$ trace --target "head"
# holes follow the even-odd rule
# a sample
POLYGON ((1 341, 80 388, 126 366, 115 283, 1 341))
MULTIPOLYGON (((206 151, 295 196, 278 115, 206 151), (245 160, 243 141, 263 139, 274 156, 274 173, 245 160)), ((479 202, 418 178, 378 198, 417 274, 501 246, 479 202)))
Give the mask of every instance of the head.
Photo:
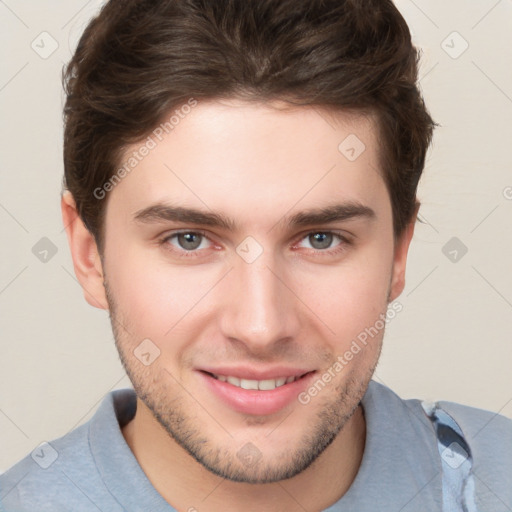
POLYGON ((377 364, 384 331, 382 325, 388 307, 403 291, 406 259, 419 205, 416 191, 435 123, 428 114, 416 84, 418 55, 406 24, 391 1, 292 0, 109 1, 87 27, 64 74, 66 92, 64 157, 65 173, 63 211, 76 271, 89 303, 110 311, 116 346, 140 400, 173 439, 206 468, 231 480, 250 482, 277 481, 303 471, 329 446, 357 408, 377 364), (281 388, 283 398, 260 407, 245 406, 214 374, 269 381, 281 375, 301 377, 281 388), (373 328, 372 334, 353 351, 353 341, 373 328), (339 361, 351 349, 350 360, 339 361), (288 401, 287 385, 295 397, 288 401))

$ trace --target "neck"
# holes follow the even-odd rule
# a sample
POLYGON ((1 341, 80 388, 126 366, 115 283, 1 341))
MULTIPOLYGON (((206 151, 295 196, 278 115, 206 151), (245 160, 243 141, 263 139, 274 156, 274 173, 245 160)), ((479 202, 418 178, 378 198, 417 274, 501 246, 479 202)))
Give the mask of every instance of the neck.
POLYGON ((291 478, 274 483, 264 484, 250 484, 234 482, 222 478, 208 471, 172 439, 141 400, 137 399, 137 411, 135 417, 122 428, 123 436, 150 482, 169 504, 178 510, 201 510, 205 508, 212 512, 236 512, 240 510, 251 512, 265 510, 270 512, 316 510, 323 510, 338 501, 346 492, 354 480, 362 460, 366 436, 366 426, 361 404, 331 444, 305 471, 291 478))

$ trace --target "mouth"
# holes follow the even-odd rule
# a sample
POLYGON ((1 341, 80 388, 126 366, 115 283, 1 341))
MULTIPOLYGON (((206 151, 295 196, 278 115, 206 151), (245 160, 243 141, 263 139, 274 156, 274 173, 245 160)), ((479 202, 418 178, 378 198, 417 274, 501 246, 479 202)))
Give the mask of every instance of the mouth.
POLYGON ((307 372, 297 376, 284 376, 271 379, 265 379, 261 380, 241 378, 229 375, 214 374, 210 372, 204 371, 208 375, 222 382, 226 382, 236 387, 247 390, 252 390, 269 391, 294 382, 303 378, 311 372, 307 372))
POLYGON ((197 373, 200 377, 206 391, 210 393, 222 406, 239 413, 248 415, 265 416, 273 414, 285 409, 299 404, 298 397, 309 385, 317 372, 302 370, 277 370, 265 375, 261 371, 259 375, 255 372, 230 369, 213 371, 201 369, 197 373), (231 375, 236 371, 237 375, 231 375))

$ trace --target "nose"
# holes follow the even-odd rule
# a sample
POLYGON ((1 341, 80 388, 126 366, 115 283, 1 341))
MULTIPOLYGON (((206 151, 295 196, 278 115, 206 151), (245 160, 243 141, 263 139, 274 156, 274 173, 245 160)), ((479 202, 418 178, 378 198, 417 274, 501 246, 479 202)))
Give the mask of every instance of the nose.
POLYGON ((234 262, 234 267, 223 284, 224 288, 220 323, 223 335, 227 338, 245 345, 247 350, 260 356, 278 350, 280 345, 297 338, 300 328, 300 319, 299 302, 293 293, 293 284, 287 276, 283 261, 280 265, 270 253, 265 251, 256 261, 249 263, 238 257, 234 262))

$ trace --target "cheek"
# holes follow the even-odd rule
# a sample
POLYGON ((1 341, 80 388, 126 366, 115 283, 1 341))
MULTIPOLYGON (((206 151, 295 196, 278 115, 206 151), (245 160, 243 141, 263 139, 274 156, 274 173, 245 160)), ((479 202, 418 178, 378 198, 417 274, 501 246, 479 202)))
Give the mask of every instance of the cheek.
POLYGON ((391 276, 392 254, 391 248, 383 244, 374 243, 352 255, 337 266, 319 267, 312 271, 295 278, 297 284, 300 288, 300 295, 316 315, 334 332, 337 343, 342 344, 348 343, 365 329, 374 325, 382 312, 386 310, 391 276))
POLYGON ((166 264, 162 255, 151 251, 123 248, 123 258, 117 257, 111 250, 107 274, 110 289, 116 304, 116 313, 119 320, 129 326, 130 336, 134 343, 141 339, 148 338, 158 343, 171 338, 175 326, 180 325, 187 314, 199 301, 206 291, 208 280, 202 271, 198 271, 198 267, 185 268, 184 266, 178 267, 166 264))

